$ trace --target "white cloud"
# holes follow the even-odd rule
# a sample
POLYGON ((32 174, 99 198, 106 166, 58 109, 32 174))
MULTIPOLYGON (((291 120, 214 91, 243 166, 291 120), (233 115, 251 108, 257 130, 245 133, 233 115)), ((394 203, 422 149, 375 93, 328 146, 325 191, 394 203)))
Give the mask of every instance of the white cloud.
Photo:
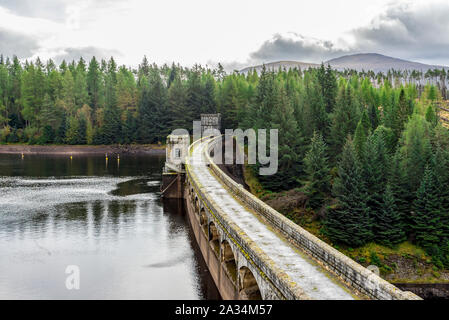
MULTIPOLYGON (((230 68, 239 67, 244 64, 277 60, 302 60, 308 62, 318 62, 342 54, 354 52, 375 52, 433 63, 449 63, 446 53, 449 47, 449 4, 445 1, 435 0, 399 1, 399 5, 386 5, 390 0, 313 0, 279 0, 275 2, 267 0, 230 0, 226 2, 211 0, 197 0, 193 1, 177 0, 152 1, 134 0, 39 0, 39 6, 33 0, 0 0, 0 29, 3 33, 24 35, 33 41, 16 41, 22 45, 22 55, 40 56, 45 59, 63 54, 71 56, 84 52, 110 53, 115 52, 123 53, 118 62, 136 66, 146 54, 150 60, 160 63, 178 62, 184 65, 205 64, 211 61, 221 61, 230 68)), ((14 39, 4 36, 2 46, 14 48, 14 39)))
POLYGON ((433 64, 449 64, 449 59, 447 55, 449 51, 449 3, 441 1, 427 2, 408 2, 389 4, 385 10, 372 19, 369 23, 361 27, 353 28, 336 40, 324 40, 307 37, 295 33, 283 34, 275 34, 271 39, 266 41, 255 51, 251 53, 252 62, 264 62, 280 60, 297 60, 307 62, 321 62, 344 54, 357 53, 369 53, 373 52, 433 64))

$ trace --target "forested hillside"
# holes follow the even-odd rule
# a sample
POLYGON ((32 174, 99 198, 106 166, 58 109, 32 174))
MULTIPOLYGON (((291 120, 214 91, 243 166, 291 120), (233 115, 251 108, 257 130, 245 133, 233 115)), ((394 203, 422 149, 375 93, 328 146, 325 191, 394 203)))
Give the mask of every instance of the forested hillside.
POLYGON ((82 59, 68 64, 64 62, 58 67, 50 60, 45 65, 38 59, 33 62, 20 63, 17 58, 11 59, 0 57, 0 142, 39 144, 57 143, 62 144, 79 144, 150 143, 163 142, 173 128, 191 128, 193 119, 203 112, 216 112, 217 106, 215 94, 217 89, 216 77, 220 77, 220 71, 206 70, 198 66, 191 69, 185 69, 175 65, 159 68, 155 65, 150 65, 146 57, 136 71, 124 66, 118 67, 114 59, 98 61, 94 58, 88 63, 82 59))
POLYGON ((0 142, 7 143, 47 144, 51 143, 70 144, 159 143, 175 128, 192 129, 192 120, 198 119, 201 113, 222 112, 223 128, 279 128, 279 172, 274 176, 258 178, 266 190, 277 191, 299 188, 307 197, 307 206, 320 213, 326 235, 334 242, 356 247, 373 241, 392 247, 408 238, 428 251, 436 265, 449 267, 449 131, 438 122, 437 104, 446 87, 391 79, 393 72, 386 75, 348 71, 341 73, 325 67, 304 71, 296 69, 244 74, 226 74, 222 69, 212 70, 196 66, 190 69, 175 65, 159 67, 148 63, 146 57, 136 70, 117 66, 113 58, 108 61, 81 61, 56 65, 51 61, 45 64, 38 60, 21 64, 17 58, 10 59, 1 57, 0 65, 0 142))

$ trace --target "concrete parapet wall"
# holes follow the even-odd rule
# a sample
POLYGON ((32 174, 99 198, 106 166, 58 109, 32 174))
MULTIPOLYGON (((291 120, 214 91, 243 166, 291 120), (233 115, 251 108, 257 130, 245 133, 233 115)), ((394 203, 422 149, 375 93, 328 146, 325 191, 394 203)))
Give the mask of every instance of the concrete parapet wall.
MULTIPOLYGON (((260 215, 292 242, 311 256, 327 269, 352 288, 372 299, 393 300, 420 300, 418 296, 410 292, 404 292, 324 242, 287 218, 244 189, 242 185, 237 184, 220 169, 211 159, 210 152, 220 137, 211 141, 204 153, 211 169, 221 182, 243 203, 260 215)), ((267 256, 247 237, 239 237, 239 227, 229 221, 224 212, 217 212, 217 215, 222 217, 223 226, 233 235, 240 245, 258 265, 267 267, 262 271, 273 281, 279 279, 281 287, 285 287, 290 294, 285 298, 298 298, 294 291, 293 286, 288 283, 288 276, 280 270, 276 270, 267 256)), ((214 203, 206 194, 202 194, 210 208, 214 209, 214 203)), ((302 292, 302 296, 306 298, 306 294, 302 292)))

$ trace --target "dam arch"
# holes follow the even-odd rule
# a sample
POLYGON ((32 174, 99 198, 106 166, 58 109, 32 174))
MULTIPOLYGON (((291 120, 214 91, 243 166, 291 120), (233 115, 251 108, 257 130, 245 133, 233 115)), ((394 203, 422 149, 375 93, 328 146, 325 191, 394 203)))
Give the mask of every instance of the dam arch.
POLYGON ((228 275, 232 282, 233 281, 236 285, 237 283, 237 264, 236 257, 233 250, 231 246, 227 240, 223 240, 221 244, 221 261, 224 267, 224 269, 228 275))
POLYGON ((220 254, 220 236, 217 227, 216 227, 214 222, 210 222, 209 225, 209 237, 208 237, 210 245, 216 254, 218 258, 220 254))
POLYGON ((259 285, 255 277, 251 271, 248 267, 241 267, 239 270, 239 292, 241 300, 262 300, 262 297, 259 285))

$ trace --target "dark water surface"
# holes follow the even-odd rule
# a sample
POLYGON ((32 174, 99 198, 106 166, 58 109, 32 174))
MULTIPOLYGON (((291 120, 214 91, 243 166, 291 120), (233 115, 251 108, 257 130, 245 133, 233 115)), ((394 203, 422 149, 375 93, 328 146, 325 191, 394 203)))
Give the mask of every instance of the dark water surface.
POLYGON ((186 218, 182 201, 162 201, 159 192, 161 177, 160 173, 165 157, 145 156, 122 157, 119 162, 114 158, 106 161, 104 156, 75 156, 72 160, 67 156, 26 156, 22 160, 20 155, 0 155, 0 299, 218 299, 219 295, 198 250, 186 218), (66 286, 66 267, 71 265, 80 267, 80 290, 68 290, 66 286))

